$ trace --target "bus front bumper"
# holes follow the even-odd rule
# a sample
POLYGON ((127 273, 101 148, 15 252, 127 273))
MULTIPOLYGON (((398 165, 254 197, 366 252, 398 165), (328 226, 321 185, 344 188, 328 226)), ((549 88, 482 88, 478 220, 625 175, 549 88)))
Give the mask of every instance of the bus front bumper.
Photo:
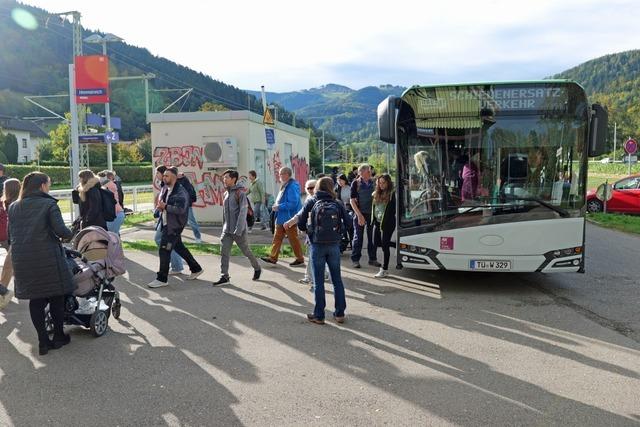
POLYGON ((578 272, 582 270, 584 261, 582 254, 556 257, 551 254, 507 256, 493 255, 495 256, 441 253, 431 249, 424 253, 400 252, 400 257, 403 267, 428 270, 439 270, 501 272, 540 272, 545 273, 568 272, 578 272), (485 261, 482 266, 495 265, 500 265, 501 268, 494 268, 478 269, 473 266, 480 264, 476 261, 485 261))

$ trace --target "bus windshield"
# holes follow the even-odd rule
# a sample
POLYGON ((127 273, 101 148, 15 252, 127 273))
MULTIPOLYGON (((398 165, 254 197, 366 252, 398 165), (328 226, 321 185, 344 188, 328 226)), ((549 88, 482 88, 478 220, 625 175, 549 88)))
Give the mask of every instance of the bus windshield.
POLYGON ((402 190, 400 224, 404 228, 420 226, 447 228, 575 216, 580 216, 585 202, 586 144, 588 121, 585 96, 581 88, 574 84, 526 84, 413 88, 404 94, 398 126, 399 176, 402 190))

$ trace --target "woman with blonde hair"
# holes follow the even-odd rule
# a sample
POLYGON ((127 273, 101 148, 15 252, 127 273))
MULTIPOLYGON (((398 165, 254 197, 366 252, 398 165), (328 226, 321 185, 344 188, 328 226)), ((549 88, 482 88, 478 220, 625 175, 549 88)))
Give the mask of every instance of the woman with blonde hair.
POLYGON ((2 273, 0 277, 0 310, 6 307, 12 299, 14 293, 7 288, 13 275, 13 272, 8 232, 8 209, 11 204, 18 199, 20 191, 20 180, 11 178, 5 181, 3 195, 0 201, 0 246, 4 248, 7 252, 2 269, 2 273))
POLYGON ((374 243, 376 247, 381 247, 383 252, 383 264, 378 272, 373 277, 382 278, 388 276, 388 268, 390 256, 391 238, 396 226, 395 211, 396 199, 392 180, 390 174, 383 174, 377 178, 375 189, 372 196, 373 200, 372 214, 371 218, 373 226, 374 243))
POLYGON ((79 172, 78 176, 80 182, 73 195, 74 203, 79 204, 80 218, 80 228, 83 229, 89 226, 98 226, 107 229, 107 224, 103 214, 102 205, 102 200, 100 190, 101 186, 99 178, 90 170, 86 169, 79 172))
POLYGON ((72 232, 65 225, 57 200, 49 195, 50 181, 48 176, 40 172, 31 172, 25 176, 18 200, 11 204, 8 212, 12 259, 14 274, 15 296, 20 299, 28 299, 31 318, 38 335, 40 355, 45 355, 51 349, 57 349, 70 342, 70 337, 63 332, 65 295, 73 293, 74 287, 71 271, 67 265, 65 251, 60 240, 72 238, 72 232), (53 340, 49 340, 49 334, 45 326, 45 309, 48 304, 51 315, 54 335, 53 340))

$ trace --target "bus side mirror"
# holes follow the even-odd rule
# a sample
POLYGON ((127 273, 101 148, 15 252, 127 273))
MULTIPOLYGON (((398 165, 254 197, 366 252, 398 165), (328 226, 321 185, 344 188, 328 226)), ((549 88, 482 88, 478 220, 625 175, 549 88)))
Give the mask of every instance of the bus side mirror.
POLYGON ((600 104, 593 104, 591 110, 591 114, 589 126, 589 138, 588 157, 594 157, 606 153, 606 144, 608 129, 608 113, 600 104))
POLYGON ((378 129, 379 139, 388 143, 395 143, 395 115, 397 103, 397 98, 393 96, 389 96, 378 105, 377 109, 378 129))

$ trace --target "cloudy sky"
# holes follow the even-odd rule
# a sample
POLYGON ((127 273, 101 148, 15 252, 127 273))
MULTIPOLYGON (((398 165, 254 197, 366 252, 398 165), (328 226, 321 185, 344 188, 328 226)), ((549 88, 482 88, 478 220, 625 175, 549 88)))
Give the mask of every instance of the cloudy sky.
POLYGON ((383 1, 351 2, 343 0, 301 1, 210 1, 184 0, 171 2, 126 0, 22 0, 26 3, 54 12, 77 10, 81 12, 83 27, 117 34, 129 43, 243 89, 258 90, 263 83, 267 90, 280 92, 315 87, 329 83, 338 83, 357 89, 365 86, 383 84, 408 85, 468 81, 521 80, 542 78, 606 54, 640 48, 640 3, 636 0, 505 0, 465 1, 459 0, 383 1))

